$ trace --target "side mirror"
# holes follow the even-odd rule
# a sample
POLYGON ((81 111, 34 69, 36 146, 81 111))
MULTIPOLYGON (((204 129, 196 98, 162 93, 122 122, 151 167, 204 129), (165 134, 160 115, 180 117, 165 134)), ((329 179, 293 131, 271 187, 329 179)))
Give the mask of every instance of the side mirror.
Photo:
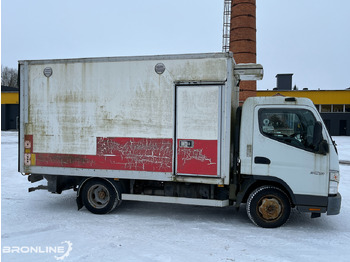
POLYGON ((329 146, 327 141, 326 140, 322 140, 320 144, 319 145, 318 151, 317 153, 325 155, 328 153, 329 153, 329 146))
POLYGON ((319 121, 318 120, 315 124, 314 128, 313 139, 313 145, 317 153, 325 155, 326 154, 329 152, 329 147, 327 141, 323 139, 322 132, 322 123, 319 121))
POLYGON ((314 126, 313 139, 313 143, 312 143, 315 148, 317 148, 323 139, 322 132, 322 123, 319 121, 317 121, 314 126))

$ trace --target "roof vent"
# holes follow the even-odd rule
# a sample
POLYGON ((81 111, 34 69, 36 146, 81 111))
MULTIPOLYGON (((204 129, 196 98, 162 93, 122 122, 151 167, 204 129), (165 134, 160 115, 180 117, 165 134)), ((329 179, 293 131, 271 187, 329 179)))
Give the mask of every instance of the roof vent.
POLYGON ((162 63, 157 63, 155 66, 155 72, 158 74, 163 74, 165 70, 165 65, 162 63))
POLYGON ((51 67, 46 67, 43 72, 43 73, 46 77, 50 77, 51 76, 53 72, 51 67))

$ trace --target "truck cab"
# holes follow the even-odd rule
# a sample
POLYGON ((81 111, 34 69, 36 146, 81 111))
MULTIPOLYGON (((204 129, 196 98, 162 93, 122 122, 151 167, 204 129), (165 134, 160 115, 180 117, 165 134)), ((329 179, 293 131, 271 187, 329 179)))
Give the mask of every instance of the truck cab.
POLYGON ((303 212, 311 212, 313 217, 318 217, 322 212, 330 215, 339 214, 341 197, 338 192, 339 174, 339 163, 336 148, 317 110, 310 99, 276 96, 278 97, 260 97, 248 98, 243 105, 240 128, 239 158, 240 162, 240 178, 243 182, 238 198, 246 192, 250 192, 250 199, 255 194, 263 196, 256 203, 248 198, 247 206, 248 216, 256 223, 267 226, 285 209, 288 214, 290 209, 282 204, 282 197, 272 197, 271 190, 278 193, 283 192, 292 206, 303 212), (253 202, 256 206, 253 212, 248 210, 253 202), (261 191, 271 192, 264 195, 261 191), (271 215, 274 211, 276 215, 271 215))

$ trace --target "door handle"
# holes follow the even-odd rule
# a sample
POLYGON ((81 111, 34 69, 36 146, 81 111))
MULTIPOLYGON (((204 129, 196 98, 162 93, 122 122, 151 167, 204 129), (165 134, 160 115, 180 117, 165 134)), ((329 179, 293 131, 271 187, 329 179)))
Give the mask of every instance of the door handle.
POLYGON ((271 162, 271 160, 265 157, 262 157, 258 156, 254 158, 254 163, 257 164, 265 164, 269 165, 271 162))

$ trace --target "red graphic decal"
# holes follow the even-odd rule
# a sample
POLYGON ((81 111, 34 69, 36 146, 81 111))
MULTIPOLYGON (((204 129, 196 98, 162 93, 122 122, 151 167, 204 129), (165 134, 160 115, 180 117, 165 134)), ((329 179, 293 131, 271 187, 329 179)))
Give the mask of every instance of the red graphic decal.
POLYGON ((193 140, 193 147, 180 147, 180 141, 178 138, 177 144, 178 148, 177 153, 177 173, 184 174, 210 175, 217 175, 217 140, 193 140))
POLYGON ((97 138, 97 150, 96 155, 53 154, 39 153, 36 154, 36 165, 39 166, 60 167, 83 168, 103 169, 122 170, 144 171, 163 172, 172 172, 172 160, 173 156, 172 139, 158 139, 136 138, 97 138))
POLYGON ((133 138, 97 138, 97 156, 115 156, 116 160, 120 161, 121 164, 125 166, 125 170, 134 170, 155 171, 172 172, 172 160, 173 156, 172 143, 172 139, 155 139, 133 138))

